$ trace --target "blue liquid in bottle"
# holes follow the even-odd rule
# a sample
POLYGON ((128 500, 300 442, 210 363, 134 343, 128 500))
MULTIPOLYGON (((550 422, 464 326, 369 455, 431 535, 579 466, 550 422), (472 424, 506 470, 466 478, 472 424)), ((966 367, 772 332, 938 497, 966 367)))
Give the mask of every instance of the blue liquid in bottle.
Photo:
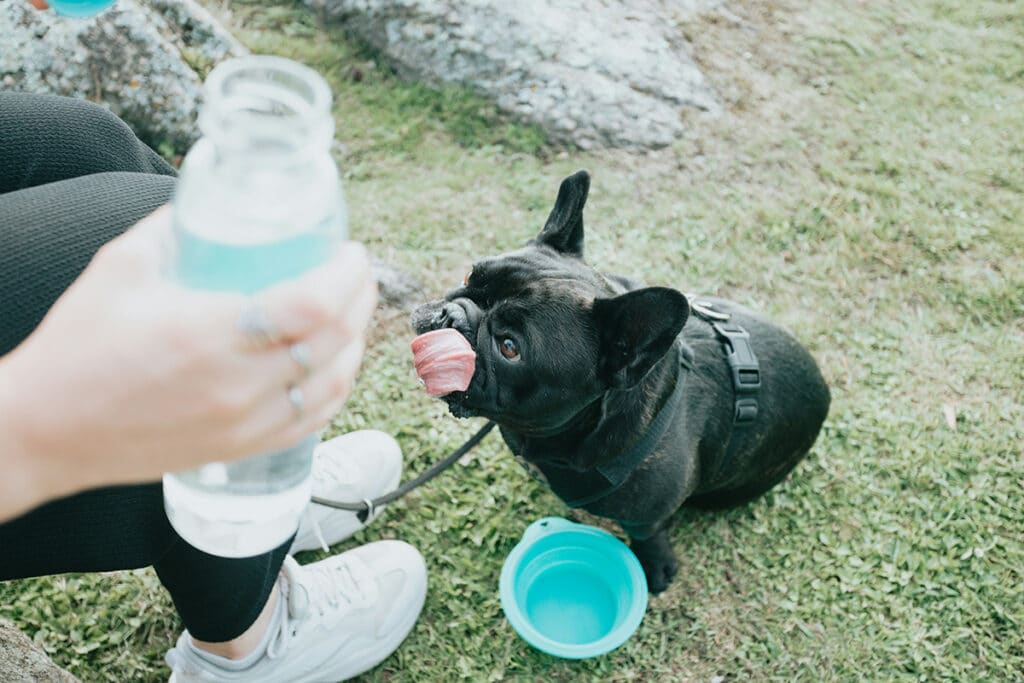
POLYGON ((326 262, 336 241, 337 230, 327 225, 277 241, 249 244, 229 244, 208 239, 183 228, 177 229, 177 244, 178 256, 176 274, 177 280, 189 288, 254 293, 274 283, 294 277, 326 262))

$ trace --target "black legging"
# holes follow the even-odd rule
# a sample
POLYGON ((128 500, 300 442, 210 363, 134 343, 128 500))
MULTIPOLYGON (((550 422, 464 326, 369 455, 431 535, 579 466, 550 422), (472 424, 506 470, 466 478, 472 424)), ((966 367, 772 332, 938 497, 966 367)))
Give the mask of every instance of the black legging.
MULTIPOLYGON (((83 270, 99 247, 169 200, 175 184, 174 169, 138 139, 124 123, 100 106, 77 99, 0 92, 0 356, 10 351, 31 333, 57 298, 83 270)), ((98 489, 50 502, 12 521, 0 525, 0 581, 67 572, 122 570, 152 565, 171 597, 187 629, 198 639, 215 642, 229 640, 243 633, 255 620, 269 596, 290 543, 266 554, 246 559, 227 559, 208 555, 188 545, 171 528, 164 512, 160 483, 98 489)))

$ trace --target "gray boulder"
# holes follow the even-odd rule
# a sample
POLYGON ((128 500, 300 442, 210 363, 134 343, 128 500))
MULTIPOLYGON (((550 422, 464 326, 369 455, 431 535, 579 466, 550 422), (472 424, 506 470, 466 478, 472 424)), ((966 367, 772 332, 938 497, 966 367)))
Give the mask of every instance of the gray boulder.
POLYGON ((43 650, 8 621, 0 619, 0 681, 7 683, 78 683, 78 679, 52 662, 43 650))
POLYGON ((180 150, 188 147, 197 137, 195 124, 201 81, 196 69, 206 69, 229 55, 246 54, 246 49, 215 21, 209 13, 192 0, 121 0, 111 9, 91 19, 71 19, 56 16, 52 11, 37 11, 24 1, 0 1, 0 86, 7 90, 49 93, 81 97, 106 104, 152 146, 165 141, 180 150))
POLYGON ((683 132, 682 109, 689 108, 710 112, 719 112, 720 104, 693 60, 678 25, 696 11, 719 5, 720 0, 564 0, 554 3, 543 0, 473 0, 306 0, 385 55, 403 78, 468 84, 520 118, 540 124, 555 139, 586 148, 601 146, 652 148, 668 145, 683 132))
POLYGON ((388 264, 377 257, 371 256, 372 274, 378 285, 380 303, 388 306, 409 312, 419 304, 427 300, 423 286, 419 279, 407 272, 398 269, 388 264))

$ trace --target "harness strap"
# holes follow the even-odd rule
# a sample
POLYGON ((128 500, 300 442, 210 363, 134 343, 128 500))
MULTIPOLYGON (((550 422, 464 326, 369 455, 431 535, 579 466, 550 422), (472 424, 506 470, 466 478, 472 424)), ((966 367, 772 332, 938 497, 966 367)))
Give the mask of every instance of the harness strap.
POLYGON ((758 415, 758 404, 757 397, 761 384, 759 363, 750 343, 750 335, 743 327, 730 320, 730 314, 715 310, 712 302, 696 299, 694 295, 688 294, 692 311, 699 317, 709 323, 723 344, 731 374, 734 391, 734 424, 738 425, 752 423, 758 415))
MULTIPOLYGON (((611 460, 594 468, 594 472, 606 480, 606 485, 590 496, 570 501, 563 501, 571 508, 578 508, 607 496, 622 486, 628 479, 639 464, 651 454, 658 443, 667 432, 676 414, 683 395, 685 372, 678 372, 672 393, 659 410, 642 437, 623 453, 611 460)), ((692 359, 681 344, 676 344, 679 365, 684 369, 692 369, 692 359)))
MULTIPOLYGON (((729 367, 734 390, 734 427, 750 424, 756 419, 758 412, 757 395, 761 385, 760 366, 750 344, 750 335, 743 327, 730 320, 730 314, 715 310, 713 302, 697 299, 692 295, 687 295, 691 303, 691 310, 699 317, 708 322, 723 345, 729 367)), ((719 482, 723 476, 732 471, 735 452, 731 442, 723 456, 709 474, 707 480, 711 482, 719 482)))

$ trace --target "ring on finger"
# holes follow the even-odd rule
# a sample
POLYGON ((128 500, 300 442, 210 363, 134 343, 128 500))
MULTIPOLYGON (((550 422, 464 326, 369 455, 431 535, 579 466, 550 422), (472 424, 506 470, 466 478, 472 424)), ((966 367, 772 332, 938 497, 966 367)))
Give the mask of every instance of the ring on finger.
POLYGON ((237 327, 250 345, 256 348, 266 348, 275 344, 279 337, 269 320, 263 307, 258 300, 253 300, 242 310, 237 323, 237 327))
POLYGON ((287 393, 288 400, 292 407, 293 412, 296 419, 302 418, 304 414, 304 395, 301 389, 297 386, 293 384, 288 386, 287 393))
POLYGON ((288 349, 289 357, 298 365, 301 370, 301 376, 303 379, 309 376, 312 370, 312 354, 309 346, 306 343, 298 342, 290 345, 288 349))

